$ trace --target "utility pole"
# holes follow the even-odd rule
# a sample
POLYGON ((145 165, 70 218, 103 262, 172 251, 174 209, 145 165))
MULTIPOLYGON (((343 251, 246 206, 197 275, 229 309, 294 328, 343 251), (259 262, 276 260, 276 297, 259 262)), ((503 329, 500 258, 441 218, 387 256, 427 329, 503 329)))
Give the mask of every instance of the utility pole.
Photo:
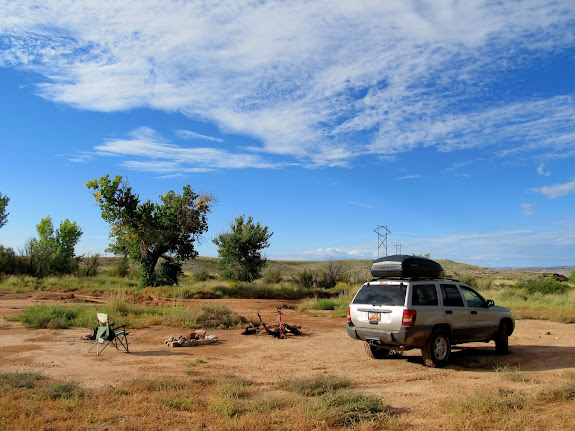
POLYGON ((373 231, 377 234, 378 238, 378 259, 380 256, 380 247, 383 245, 385 248, 385 254, 387 257, 387 236, 392 232, 386 227, 388 226, 382 226, 380 225, 373 231))

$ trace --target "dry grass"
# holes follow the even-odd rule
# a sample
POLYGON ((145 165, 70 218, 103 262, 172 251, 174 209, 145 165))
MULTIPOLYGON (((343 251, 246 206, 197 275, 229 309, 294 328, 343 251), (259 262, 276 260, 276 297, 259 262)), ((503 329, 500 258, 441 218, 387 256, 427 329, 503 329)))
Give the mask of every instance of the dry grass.
POLYGON ((575 429, 575 375, 566 375, 562 382, 553 384, 542 383, 526 378, 517 379, 518 369, 508 368, 497 370, 510 377, 511 387, 503 386, 452 397, 446 402, 413 412, 408 410, 396 411, 376 395, 368 395, 350 388, 346 379, 333 376, 316 377, 307 380, 279 381, 275 386, 262 388, 252 382, 236 376, 222 376, 213 380, 206 380, 193 375, 151 380, 138 380, 115 388, 109 387, 95 391, 86 391, 74 382, 51 381, 36 374, 0 374, 0 430, 71 430, 90 429, 155 430, 159 429, 182 430, 206 429, 211 430, 335 430, 343 429, 368 430, 409 430, 420 429, 420 423, 426 423, 425 429, 449 431, 484 431, 496 429, 513 431, 546 430, 565 431, 575 429))

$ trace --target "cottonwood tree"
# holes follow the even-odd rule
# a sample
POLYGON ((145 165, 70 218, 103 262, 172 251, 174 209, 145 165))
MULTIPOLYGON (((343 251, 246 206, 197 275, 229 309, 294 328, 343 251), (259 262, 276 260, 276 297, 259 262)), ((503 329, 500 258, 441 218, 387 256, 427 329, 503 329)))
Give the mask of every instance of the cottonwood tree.
POLYGON ((254 224, 252 217, 245 218, 245 215, 241 215, 234 220, 230 225, 230 231, 222 233, 212 240, 218 247, 218 254, 221 258, 219 264, 222 275, 226 280, 243 281, 250 282, 261 277, 261 271, 266 264, 267 259, 261 256, 261 251, 269 246, 269 240, 274 233, 268 233, 268 226, 263 226, 258 222, 254 224))
POLYGON ((61 222, 59 228, 55 230, 50 216, 41 220, 36 227, 38 238, 33 238, 29 240, 26 246, 26 250, 30 263, 32 271, 36 276, 41 277, 48 275, 54 275, 71 274, 77 265, 79 259, 75 255, 75 248, 82 234, 82 231, 76 222, 72 222, 67 219, 61 222))
POLYGON ((160 197, 160 203, 155 203, 150 200, 141 203, 138 195, 134 193, 121 176, 115 176, 113 180, 107 175, 84 184, 87 188, 92 189, 97 203, 102 211, 102 218, 111 225, 110 237, 112 241, 108 250, 118 255, 126 255, 140 264, 140 283, 142 287, 177 283, 178 276, 182 274, 181 262, 197 256, 194 244, 208 228, 207 217, 213 197, 206 195, 195 194, 189 185, 184 186, 182 194, 177 194, 171 190, 160 197), (155 269, 161 257, 163 261, 158 270, 155 269))
POLYGON ((6 208, 10 199, 7 196, 0 193, 0 228, 4 226, 7 222, 7 219, 8 213, 6 213, 6 208))

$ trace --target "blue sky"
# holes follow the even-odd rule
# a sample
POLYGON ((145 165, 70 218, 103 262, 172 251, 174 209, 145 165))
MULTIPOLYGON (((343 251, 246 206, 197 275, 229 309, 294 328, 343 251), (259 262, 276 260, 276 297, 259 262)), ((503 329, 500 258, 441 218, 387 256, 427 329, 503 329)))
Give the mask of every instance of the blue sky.
POLYGON ((241 1, 50 1, 0 0, 0 192, 10 197, 8 222, 0 231, 0 243, 22 251, 26 240, 36 235, 35 226, 44 217, 51 216, 56 226, 65 218, 78 222, 84 233, 76 250, 80 253, 104 253, 110 232, 84 183, 106 174, 124 176, 142 199, 155 199, 168 190, 180 192, 185 184, 218 200, 207 220, 210 227, 198 249, 202 256, 218 255, 211 238, 226 230, 233 219, 243 213, 268 226, 274 234, 265 255, 272 259, 376 258, 378 241, 374 228, 388 226, 388 255, 400 245, 402 253, 431 253, 431 257, 493 267, 575 265, 575 4, 572 0, 486 1, 241 1))

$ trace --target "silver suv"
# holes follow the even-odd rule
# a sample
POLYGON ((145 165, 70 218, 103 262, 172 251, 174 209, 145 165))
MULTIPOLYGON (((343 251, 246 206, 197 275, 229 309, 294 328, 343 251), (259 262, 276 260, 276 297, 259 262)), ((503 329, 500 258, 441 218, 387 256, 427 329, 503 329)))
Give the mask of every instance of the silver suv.
POLYGON ((448 364, 452 345, 471 342, 488 342, 494 340, 496 352, 500 354, 508 354, 508 337, 514 332, 514 317, 508 308, 494 305, 493 300, 486 300, 471 287, 456 280, 438 278, 410 277, 392 277, 375 279, 363 285, 357 293, 348 309, 346 330, 351 338, 366 341, 366 353, 372 358, 380 359, 388 356, 391 350, 402 351, 420 347, 425 365, 432 367, 442 367, 448 364))

